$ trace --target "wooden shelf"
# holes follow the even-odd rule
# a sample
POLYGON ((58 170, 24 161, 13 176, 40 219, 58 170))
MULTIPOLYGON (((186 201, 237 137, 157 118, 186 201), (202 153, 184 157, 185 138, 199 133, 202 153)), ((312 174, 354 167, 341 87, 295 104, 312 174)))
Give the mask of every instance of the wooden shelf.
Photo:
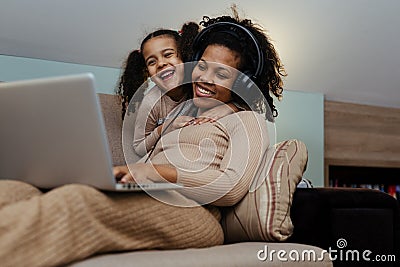
POLYGON ((348 103, 329 101, 325 101, 324 107, 325 157, 325 185, 329 186, 329 166, 336 166, 389 168, 400 169, 400 109, 371 106, 348 103))

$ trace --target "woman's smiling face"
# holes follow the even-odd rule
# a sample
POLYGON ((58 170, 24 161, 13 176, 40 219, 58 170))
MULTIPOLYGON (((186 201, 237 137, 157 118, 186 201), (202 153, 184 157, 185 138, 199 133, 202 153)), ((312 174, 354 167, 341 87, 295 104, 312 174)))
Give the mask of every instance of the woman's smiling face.
POLYGON ((212 44, 206 48, 201 58, 195 67, 192 73, 193 89, 193 98, 194 104, 202 110, 206 110, 221 104, 230 102, 232 99, 231 92, 231 88, 238 74, 237 68, 239 67, 240 61, 240 57, 238 53, 224 46, 216 44, 212 44))

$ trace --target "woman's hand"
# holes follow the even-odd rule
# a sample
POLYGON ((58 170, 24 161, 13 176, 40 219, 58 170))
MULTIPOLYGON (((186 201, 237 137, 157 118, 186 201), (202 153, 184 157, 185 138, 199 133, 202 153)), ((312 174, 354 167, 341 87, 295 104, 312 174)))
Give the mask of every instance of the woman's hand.
POLYGON ((136 163, 129 166, 118 166, 113 168, 113 173, 117 180, 122 183, 144 183, 163 182, 168 181, 172 182, 176 182, 177 174, 175 168, 165 165, 155 165, 148 163, 136 163))
POLYGON ((141 163, 136 163, 128 166, 127 165, 114 167, 113 170, 114 175, 119 182, 124 183, 151 183, 158 178, 160 178, 156 172, 151 164, 141 163))
POLYGON ((133 177, 137 176, 138 175, 130 171, 127 165, 122 165, 124 166, 117 166, 113 168, 113 174, 117 182, 124 183, 142 183, 140 182, 133 177))

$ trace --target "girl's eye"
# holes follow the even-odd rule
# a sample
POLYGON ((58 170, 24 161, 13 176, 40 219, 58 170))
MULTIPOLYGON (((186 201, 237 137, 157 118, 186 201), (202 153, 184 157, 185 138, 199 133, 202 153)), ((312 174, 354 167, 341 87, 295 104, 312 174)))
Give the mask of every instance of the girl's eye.
POLYGON ((164 55, 166 58, 170 58, 170 57, 174 56, 174 53, 170 52, 172 53, 167 53, 164 55))
POLYGON ((150 60, 147 62, 147 66, 151 66, 155 64, 155 60, 150 60))

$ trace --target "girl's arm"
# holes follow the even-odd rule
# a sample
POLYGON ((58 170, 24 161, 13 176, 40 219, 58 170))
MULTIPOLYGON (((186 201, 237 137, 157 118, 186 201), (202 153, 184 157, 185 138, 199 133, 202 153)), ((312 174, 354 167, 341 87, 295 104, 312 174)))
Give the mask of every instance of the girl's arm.
POLYGON ((141 157, 147 154, 158 140, 160 136, 160 130, 158 125, 159 113, 156 105, 159 100, 161 96, 161 93, 157 87, 153 87, 144 97, 139 107, 135 113, 137 118, 132 122, 128 121, 128 123, 134 123, 133 138, 133 146, 135 153, 141 157))
POLYGON ((170 119, 166 120, 160 125, 158 120, 180 109, 180 105, 176 107, 169 113, 165 114, 166 110, 160 106, 161 94, 158 88, 153 88, 154 91, 150 92, 144 97, 137 113, 137 117, 135 123, 133 142, 133 147, 136 153, 141 157, 145 155, 150 151, 160 138, 161 134, 165 134, 179 128, 186 126, 188 122, 192 120, 194 117, 186 116, 178 116, 175 120, 170 119))

